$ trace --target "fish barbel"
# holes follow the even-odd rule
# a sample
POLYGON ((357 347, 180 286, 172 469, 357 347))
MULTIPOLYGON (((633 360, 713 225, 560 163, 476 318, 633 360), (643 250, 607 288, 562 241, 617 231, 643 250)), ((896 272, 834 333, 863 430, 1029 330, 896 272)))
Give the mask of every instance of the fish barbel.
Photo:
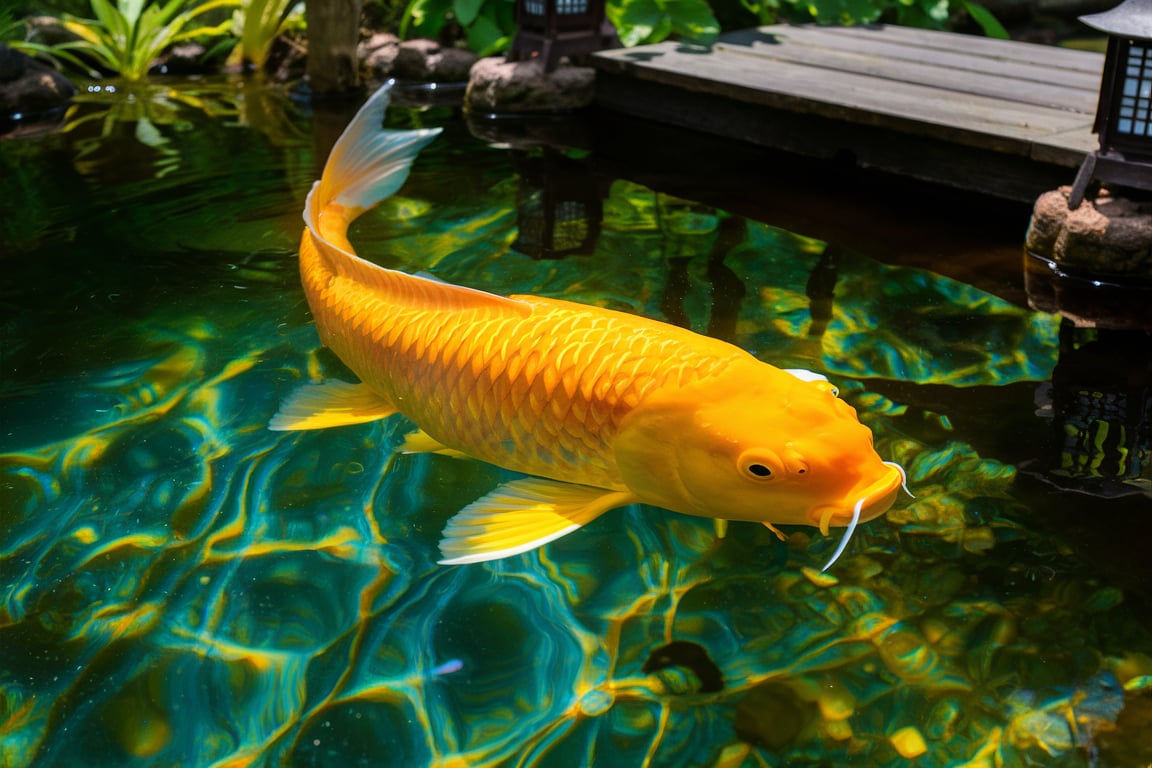
POLYGON ((651 319, 567 301, 528 295, 501 296, 380 267, 357 256, 347 238, 348 224, 401 187, 416 156, 440 131, 388 131, 381 127, 390 92, 386 84, 364 105, 340 138, 306 204, 300 258, 302 284, 321 339, 360 379, 359 383, 328 381, 304 385, 287 399, 269 425, 273 430, 315 429, 367 422, 400 412, 419 427, 401 449, 464 455, 531 476, 508 482, 461 510, 447 525, 441 544, 442 563, 457 564, 490 560, 524 552, 578 529, 610 509, 637 502, 691 515, 762 523, 782 537, 777 525, 850 526, 879 516, 889 508, 904 483, 903 471, 874 452, 871 432, 821 375, 777 368, 728 343, 651 319))

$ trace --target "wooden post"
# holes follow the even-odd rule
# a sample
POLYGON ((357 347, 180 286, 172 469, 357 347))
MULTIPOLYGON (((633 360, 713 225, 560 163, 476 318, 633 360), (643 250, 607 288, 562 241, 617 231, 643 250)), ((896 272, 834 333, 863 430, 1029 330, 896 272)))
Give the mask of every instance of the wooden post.
POLYGON ((361 86, 357 58, 362 0, 306 0, 306 14, 308 29, 308 55, 306 73, 313 98, 338 98, 359 94, 361 86))

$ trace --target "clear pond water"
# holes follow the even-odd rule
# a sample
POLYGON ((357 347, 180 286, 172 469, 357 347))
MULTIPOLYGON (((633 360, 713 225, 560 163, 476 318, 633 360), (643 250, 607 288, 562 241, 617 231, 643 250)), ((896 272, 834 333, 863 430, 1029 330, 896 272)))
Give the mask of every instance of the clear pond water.
POLYGON ((758 525, 736 524, 718 541, 711 522, 638 506, 618 511, 541 550, 485 565, 437 566, 438 535, 451 515, 507 477, 492 466, 438 456, 392 454, 411 426, 400 419, 314 433, 270 433, 265 424, 299 382, 346 372, 319 344, 298 283, 295 255, 304 197, 346 116, 311 115, 275 90, 174 83, 143 94, 89 93, 61 132, 0 143, 0 766, 899 766, 1144 766, 1152 762, 1152 622, 1149 618, 1149 349, 1145 337, 1086 332, 931 270, 898 266, 618 177, 580 178, 588 152, 517 151, 476 138, 452 109, 394 108, 393 126, 445 125, 445 134, 422 155, 402 192, 353 228, 359 252, 383 264, 501 293, 541 293, 631 311, 726 337, 771 363, 825 372, 875 433, 879 453, 904 465, 914 495, 860 530, 829 574, 818 573, 837 540, 795 528, 786 544, 758 525), (586 252, 553 260, 528 256, 549 234, 586 252))

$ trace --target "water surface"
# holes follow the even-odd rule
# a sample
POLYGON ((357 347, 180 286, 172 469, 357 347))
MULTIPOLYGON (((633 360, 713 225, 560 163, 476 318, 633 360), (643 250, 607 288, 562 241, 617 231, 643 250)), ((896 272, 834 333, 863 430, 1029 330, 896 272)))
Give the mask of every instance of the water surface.
POLYGON ((314 433, 272 433, 264 425, 299 382, 348 373, 319 343, 298 284, 295 259, 304 196, 345 116, 310 115, 274 90, 177 84, 147 94, 91 93, 62 132, 0 144, 0 307, 0 764, 7 766, 632 766, 905 765, 911 756, 922 766, 1146 766, 1152 707, 1152 646, 1147 597, 1149 351, 1145 339, 1085 332, 932 270, 882 264, 844 243, 828 243, 609 174, 570 184, 596 161, 585 152, 514 151, 476 138, 452 109, 394 109, 392 126, 444 125, 399 195, 354 226, 360 253, 385 265, 501 293, 541 293, 635 312, 727 338, 774 364, 825 372, 875 433, 878 452, 906 467, 911 492, 884 518, 863 526, 831 573, 818 573, 837 541, 797 528, 786 545, 760 526, 737 524, 719 541, 710 522, 640 506, 617 511, 540 551, 466 568, 436 566, 438 536, 451 514, 511 476, 484 463, 391 453, 411 426, 400 419, 314 433), (589 238, 582 254, 546 260, 522 252, 541 233, 540 213, 576 187, 599 227, 571 199, 561 213, 570 242, 589 238))

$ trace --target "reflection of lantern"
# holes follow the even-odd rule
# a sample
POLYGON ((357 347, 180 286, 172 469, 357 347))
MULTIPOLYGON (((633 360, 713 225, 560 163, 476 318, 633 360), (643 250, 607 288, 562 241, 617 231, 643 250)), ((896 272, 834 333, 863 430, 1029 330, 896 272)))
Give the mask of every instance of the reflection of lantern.
POLYGON ((1052 414, 1059 455, 1049 470, 1049 477, 1098 495, 1117 495, 1152 491, 1152 379, 1152 343, 1143 332, 1076 329, 1066 320, 1061 328, 1060 360, 1053 374, 1052 414), (1076 344, 1088 334, 1087 341, 1076 344))
POLYGON ((537 54, 541 57, 546 71, 552 71, 562 56, 573 56, 618 46, 618 40, 614 29, 605 17, 605 0, 516 0, 516 20, 519 28, 507 55, 509 61, 526 60, 537 54))
POLYGON ((1093 130, 1100 136, 1100 149, 1086 156, 1074 183, 1069 202, 1071 208, 1078 208, 1092 179, 1152 190, 1152 0, 1126 0, 1109 11, 1080 17, 1081 22, 1108 35, 1108 43, 1096 117, 1093 130))
POLYGON ((594 249, 600 233, 602 214, 601 183, 583 165, 566 157, 557 151, 546 147, 541 156, 529 156, 525 151, 513 151, 513 166, 520 178, 517 206, 518 235, 512 245, 515 250, 535 258, 559 258, 574 254, 590 254, 594 249))

